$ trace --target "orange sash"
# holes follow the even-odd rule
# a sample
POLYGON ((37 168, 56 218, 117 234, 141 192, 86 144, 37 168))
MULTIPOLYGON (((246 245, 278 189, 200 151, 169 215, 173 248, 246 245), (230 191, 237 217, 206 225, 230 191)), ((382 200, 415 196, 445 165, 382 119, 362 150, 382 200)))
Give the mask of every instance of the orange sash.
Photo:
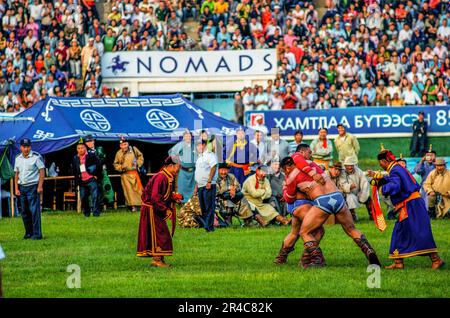
POLYGON ((406 203, 414 199, 421 198, 421 197, 420 193, 416 191, 417 192, 414 192, 407 198, 403 201, 395 205, 395 210, 399 212, 398 220, 400 222, 408 217, 408 213, 406 207, 406 203))
POLYGON ((136 176, 138 187, 141 191, 143 188, 139 175, 137 171, 138 170, 128 170, 130 171, 126 171, 125 173, 130 174, 134 174, 136 176))
POLYGON ((387 227, 384 216, 379 203, 378 189, 377 186, 372 186, 372 199, 373 203, 372 206, 372 210, 371 212, 376 226, 382 233, 387 227))

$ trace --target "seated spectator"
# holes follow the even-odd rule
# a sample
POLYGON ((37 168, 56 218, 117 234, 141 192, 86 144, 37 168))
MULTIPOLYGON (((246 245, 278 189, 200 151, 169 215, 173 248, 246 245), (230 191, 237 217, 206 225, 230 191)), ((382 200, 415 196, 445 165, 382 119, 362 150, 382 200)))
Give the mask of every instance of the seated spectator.
POLYGON ((219 199, 224 200, 226 208, 233 209, 237 208, 239 217, 243 220, 246 226, 250 225, 251 221, 254 219, 263 227, 267 226, 267 224, 259 213, 253 213, 247 200, 241 190, 241 186, 233 174, 229 173, 229 169, 227 163, 220 163, 219 166, 218 178, 216 182, 217 187, 216 194, 219 199))
POLYGON ((347 204, 355 222, 358 219, 355 210, 355 209, 359 208, 363 203, 366 207, 370 218, 371 216, 372 200, 370 196, 370 188, 369 183, 364 173, 357 165, 357 161, 352 157, 348 157, 344 160, 343 164, 345 168, 345 175, 342 179, 341 186, 345 195, 347 204))
POLYGON ((267 222, 272 223, 276 221, 281 223, 283 225, 288 225, 290 222, 276 211, 274 207, 268 202, 272 195, 272 191, 269 180, 268 181, 266 177, 268 173, 268 169, 267 166, 260 166, 256 169, 256 173, 246 179, 246 180, 243 184, 242 191, 245 197, 248 201, 253 210, 257 210, 257 211, 263 218, 267 222))
POLYGON ((444 218, 449 215, 450 205, 450 171, 446 169, 446 164, 445 159, 441 158, 437 158, 434 163, 435 167, 435 170, 431 171, 423 184, 423 187, 427 195, 428 203, 428 211, 431 218, 444 218))

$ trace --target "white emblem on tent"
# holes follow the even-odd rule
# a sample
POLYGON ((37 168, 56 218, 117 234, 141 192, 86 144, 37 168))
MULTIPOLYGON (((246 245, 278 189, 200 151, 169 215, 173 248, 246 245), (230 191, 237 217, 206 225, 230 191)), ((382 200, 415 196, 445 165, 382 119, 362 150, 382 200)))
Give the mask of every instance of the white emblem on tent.
POLYGON ((51 113, 49 112, 54 110, 54 107, 51 105, 50 100, 45 107, 45 112, 43 112, 42 111, 41 116, 44 117, 45 121, 50 122, 51 122, 50 114, 51 113))
POLYGON ((95 130, 100 131, 108 131, 112 128, 108 120, 101 114, 95 111, 91 110, 88 109, 81 112, 80 115, 81 120, 89 127, 95 130))
POLYGON ((179 123, 177 119, 172 115, 171 114, 166 112, 159 109, 153 109, 149 111, 148 111, 146 115, 146 117, 149 123, 153 126, 159 129, 164 130, 173 130, 179 127, 179 123))
POLYGON ((54 137, 54 133, 42 131, 43 130, 36 130, 35 134, 33 136, 34 139, 42 140, 49 139, 54 137))

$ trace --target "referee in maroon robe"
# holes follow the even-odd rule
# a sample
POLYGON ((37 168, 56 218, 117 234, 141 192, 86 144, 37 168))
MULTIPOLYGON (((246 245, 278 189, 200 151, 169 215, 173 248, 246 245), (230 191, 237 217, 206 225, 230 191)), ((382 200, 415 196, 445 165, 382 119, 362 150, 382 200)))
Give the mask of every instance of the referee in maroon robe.
POLYGON ((152 266, 163 267, 168 267, 164 260, 164 256, 171 256, 173 253, 172 237, 174 232, 176 221, 176 212, 175 203, 179 203, 182 197, 175 192, 175 178, 180 168, 180 162, 178 158, 171 156, 165 160, 163 168, 155 175, 150 179, 141 196, 142 202, 140 213, 140 219, 137 250, 137 256, 142 257, 153 257, 152 266), (166 220, 171 218, 172 222, 172 233, 170 233, 166 220))

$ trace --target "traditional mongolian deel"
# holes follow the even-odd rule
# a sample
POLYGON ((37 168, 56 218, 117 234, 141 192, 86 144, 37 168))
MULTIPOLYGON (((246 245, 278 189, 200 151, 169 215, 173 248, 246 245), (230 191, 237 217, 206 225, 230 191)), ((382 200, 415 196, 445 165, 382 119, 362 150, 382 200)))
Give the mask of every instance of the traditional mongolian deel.
POLYGON ((424 201, 421 197, 419 192, 420 186, 408 170, 405 169, 395 162, 391 162, 387 170, 390 175, 381 179, 379 184, 382 188, 382 195, 389 196, 399 214, 398 219, 394 227, 389 254, 391 258, 404 258, 419 255, 429 254, 437 251, 436 245, 433 236, 430 221, 424 201))
POLYGON ((172 238, 174 231, 176 219, 175 208, 175 202, 173 199, 173 195, 175 188, 174 176, 165 169, 163 169, 152 177, 145 188, 142 194, 142 200, 137 249, 137 256, 142 257, 169 256, 173 254, 172 238), (171 234, 166 222, 170 217, 172 221, 172 232, 171 234))

